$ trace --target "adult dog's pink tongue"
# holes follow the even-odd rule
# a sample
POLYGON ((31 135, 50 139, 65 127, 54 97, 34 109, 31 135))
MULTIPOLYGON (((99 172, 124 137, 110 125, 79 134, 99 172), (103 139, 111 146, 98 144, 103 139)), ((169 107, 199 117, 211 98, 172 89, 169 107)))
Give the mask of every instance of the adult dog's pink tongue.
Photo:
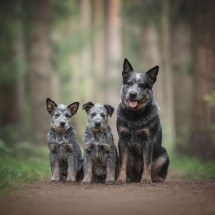
POLYGON ((137 101, 133 101, 129 100, 128 102, 130 107, 135 108, 137 105, 137 101))

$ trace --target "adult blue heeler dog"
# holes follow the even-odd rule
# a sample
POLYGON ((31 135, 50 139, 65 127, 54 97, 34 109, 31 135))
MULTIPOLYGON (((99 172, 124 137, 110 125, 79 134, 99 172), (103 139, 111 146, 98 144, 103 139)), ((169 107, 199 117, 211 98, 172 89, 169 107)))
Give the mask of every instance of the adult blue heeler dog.
POLYGON ((51 99, 47 98, 46 102, 47 110, 51 115, 51 127, 48 133, 48 144, 50 152, 50 160, 52 176, 51 177, 51 181, 61 181, 74 182, 82 180, 83 174, 82 157, 80 147, 76 138, 76 133, 71 122, 71 118, 77 111, 79 106, 79 102, 75 102, 69 105, 60 104, 58 105, 53 101, 51 99))
POLYGON ((124 62, 122 75, 123 83, 121 90, 121 100, 117 110, 117 129, 119 136, 119 144, 118 142, 120 161, 120 172, 119 177, 116 182, 116 184, 123 184, 127 182, 140 182, 145 183, 158 182, 162 182, 166 179, 169 163, 169 157, 166 150, 162 145, 162 130, 158 113, 159 109, 157 102, 154 98, 152 89, 157 77, 159 67, 157 66, 144 73, 136 73, 127 59, 125 59, 124 62))

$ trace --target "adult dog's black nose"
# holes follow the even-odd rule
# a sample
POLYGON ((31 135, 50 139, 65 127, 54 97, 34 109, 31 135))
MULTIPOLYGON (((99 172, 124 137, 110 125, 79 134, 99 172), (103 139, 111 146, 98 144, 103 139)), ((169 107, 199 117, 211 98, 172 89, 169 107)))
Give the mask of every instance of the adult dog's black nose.
POLYGON ((60 122, 60 126, 63 127, 65 126, 65 122, 60 122))
POLYGON ((95 126, 98 127, 101 125, 101 122, 95 122, 95 126))
POLYGON ((137 92, 133 91, 132 90, 129 94, 130 98, 136 98, 137 94, 137 92))

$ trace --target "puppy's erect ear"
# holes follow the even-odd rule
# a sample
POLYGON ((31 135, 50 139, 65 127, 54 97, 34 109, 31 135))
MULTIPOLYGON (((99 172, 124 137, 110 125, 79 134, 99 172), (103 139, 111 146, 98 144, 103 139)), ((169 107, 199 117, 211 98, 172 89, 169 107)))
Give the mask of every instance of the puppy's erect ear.
POLYGON ((114 111, 114 108, 110 105, 105 104, 104 106, 107 110, 108 115, 110 115, 110 117, 111 117, 114 111))
POLYGON ((90 102, 88 102, 84 104, 82 108, 82 110, 86 110, 87 113, 94 105, 94 103, 90 102))
POLYGON ((69 105, 68 106, 69 109, 72 115, 75 115, 79 107, 79 102, 75 102, 69 105))
POLYGON ((127 59, 127 58, 124 59, 123 68, 122 75, 123 77, 127 76, 130 72, 133 72, 133 69, 130 63, 127 59))
POLYGON ((154 84, 156 81, 157 75, 159 70, 159 66, 156 66, 154 67, 148 71, 147 70, 146 74, 154 84))
POLYGON ((50 114, 54 108, 57 107, 57 104, 49 98, 47 98, 46 101, 47 110, 50 114))

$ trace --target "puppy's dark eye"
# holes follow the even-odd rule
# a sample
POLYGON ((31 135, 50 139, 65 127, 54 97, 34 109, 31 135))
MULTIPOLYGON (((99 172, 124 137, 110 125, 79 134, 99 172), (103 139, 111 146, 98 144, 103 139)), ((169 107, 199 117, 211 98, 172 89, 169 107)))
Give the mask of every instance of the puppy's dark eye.
POLYGON ((56 116, 55 117, 57 118, 61 115, 58 113, 54 115, 56 116))
POLYGON ((106 115, 102 113, 101 112, 101 117, 104 119, 106 115))
POLYGON ((96 116, 96 113, 91 113, 90 116, 92 118, 96 116))
POLYGON ((128 81, 127 84, 128 85, 130 86, 134 84, 133 83, 132 81, 128 81))
POLYGON ((65 114, 66 119, 67 118, 68 118, 72 117, 68 114, 65 114))

